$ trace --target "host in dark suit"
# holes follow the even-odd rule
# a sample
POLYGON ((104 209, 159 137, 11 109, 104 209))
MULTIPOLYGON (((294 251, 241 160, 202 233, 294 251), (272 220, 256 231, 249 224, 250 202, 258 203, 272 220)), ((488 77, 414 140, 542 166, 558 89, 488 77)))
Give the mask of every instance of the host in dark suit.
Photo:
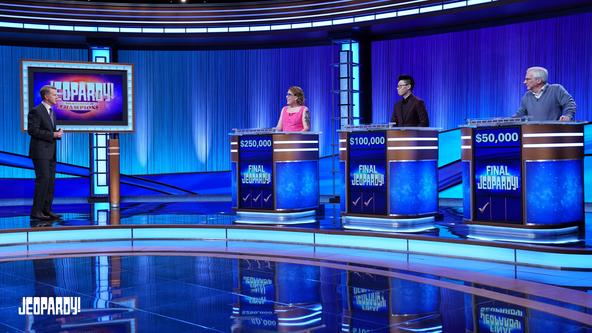
POLYGON ((62 130, 57 131, 55 123, 56 121, 52 108, 57 102, 58 97, 56 88, 48 85, 41 87, 40 94, 43 102, 30 110, 28 114, 28 133, 31 137, 29 151, 29 156, 33 161, 36 178, 33 204, 30 215, 31 219, 46 220, 58 219, 60 216, 53 213, 51 209, 54 195, 54 189, 56 165, 56 140, 60 140, 63 134, 62 130))
POLYGON ((413 78, 408 75, 401 75, 398 79, 398 84, 397 89, 398 95, 403 97, 403 99, 395 104, 390 122, 395 124, 395 126, 402 127, 429 127, 429 120, 424 101, 414 96, 412 92, 415 83, 413 78))

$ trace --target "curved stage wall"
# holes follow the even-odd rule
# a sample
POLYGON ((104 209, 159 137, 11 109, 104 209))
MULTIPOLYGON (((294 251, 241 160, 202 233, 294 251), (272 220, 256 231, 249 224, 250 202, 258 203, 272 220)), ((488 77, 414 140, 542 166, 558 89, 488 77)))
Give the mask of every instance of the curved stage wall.
MULTIPOLYGON (((122 172, 132 175, 230 170, 228 133, 231 128, 266 127, 274 126, 284 101, 285 90, 292 84, 299 84, 304 88, 312 114, 313 130, 322 132, 320 157, 329 155, 332 107, 332 64, 335 60, 334 46, 325 46, 239 50, 164 51, 160 50, 119 50, 118 61, 133 63, 136 73, 137 133, 121 135, 122 172)), ((372 75, 373 123, 386 122, 396 98, 395 89, 397 75, 405 71, 415 76, 417 84, 414 92, 426 101, 432 124, 449 130, 464 122, 465 118, 505 116, 514 112, 524 91, 522 82, 525 69, 534 64, 546 66, 550 71, 550 81, 561 83, 572 93, 578 105, 577 120, 592 119, 589 74, 592 66, 587 59, 592 58, 592 14, 585 13, 507 25, 433 35, 374 42, 371 47, 372 70, 361 75, 372 75)), ((0 45, 0 62, 5 70, 0 73, 0 85, 8 95, 2 102, 0 151, 26 155, 28 147, 28 134, 19 131, 19 60, 24 59, 52 59, 86 61, 88 50, 10 46, 0 45)), ((58 161, 88 167, 88 135, 68 133, 59 145, 58 161)), ((0 165, 0 178, 33 178, 33 171, 0 165)), ((587 149, 586 169, 591 170, 590 148, 587 149)))

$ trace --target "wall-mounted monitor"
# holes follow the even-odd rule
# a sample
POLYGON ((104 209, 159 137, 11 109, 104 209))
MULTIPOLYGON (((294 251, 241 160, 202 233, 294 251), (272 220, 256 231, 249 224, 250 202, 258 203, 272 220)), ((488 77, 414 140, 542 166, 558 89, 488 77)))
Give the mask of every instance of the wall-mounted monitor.
POLYGON ((71 62, 42 61, 22 60, 21 65, 22 111, 21 118, 22 130, 27 131, 27 117, 30 110, 41 102, 40 90, 45 85, 53 86, 57 89, 58 97, 58 102, 53 108, 56 118, 56 126, 66 131, 93 132, 127 132, 134 131, 133 88, 133 68, 131 64, 71 62))

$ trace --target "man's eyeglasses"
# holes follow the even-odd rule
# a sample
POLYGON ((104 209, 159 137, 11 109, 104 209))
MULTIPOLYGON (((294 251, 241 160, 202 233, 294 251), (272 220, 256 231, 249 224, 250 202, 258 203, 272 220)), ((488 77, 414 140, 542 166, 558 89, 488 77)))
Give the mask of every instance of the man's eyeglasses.
POLYGON ((398 90, 400 88, 402 88, 407 86, 410 84, 404 84, 402 85, 397 85, 398 90))

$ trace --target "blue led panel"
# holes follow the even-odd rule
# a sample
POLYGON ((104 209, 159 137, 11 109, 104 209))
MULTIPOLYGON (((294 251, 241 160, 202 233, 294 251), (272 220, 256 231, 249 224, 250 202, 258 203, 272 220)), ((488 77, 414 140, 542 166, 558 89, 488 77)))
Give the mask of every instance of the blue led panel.
POLYGON ((389 188, 390 202, 390 214, 409 215, 432 213, 436 212, 438 208, 437 175, 437 161, 419 161, 389 162, 390 174, 390 184, 389 188))
POLYGON ((296 209, 313 208, 318 206, 319 192, 318 176, 319 172, 318 167, 318 161, 299 161, 297 162, 276 162, 275 166, 276 170, 276 209, 296 209))
POLYGON ((588 155, 592 153, 592 124, 588 124, 584 126, 584 153, 588 155))
POLYGON ((231 197, 232 207, 238 207, 238 200, 237 194, 238 190, 237 181, 237 163, 235 162, 231 162, 231 197))
MULTIPOLYGON (((340 211, 342 212, 346 212, 346 184, 343 182, 339 182, 341 183, 340 192, 340 211)), ((347 164, 343 161, 339 161, 339 167, 340 177, 344 182, 345 180, 345 164, 347 164)))
POLYGON ((586 176, 584 178, 585 201, 587 203, 592 203, 592 156, 585 156, 584 159, 584 172, 586 176))
POLYGON ((526 223, 551 224, 578 222, 583 221, 584 217, 583 196, 583 162, 580 160, 565 160, 563 161, 531 161, 525 163, 525 185, 526 191, 525 195, 526 207, 528 207, 526 214, 526 223))
POLYGON ((460 129, 456 129, 450 131, 440 132, 438 136, 438 167, 452 163, 461 159, 461 133, 460 129))
POLYGON ((462 161, 462 176, 463 198, 463 218, 470 220, 471 218, 471 178, 470 174, 471 170, 471 166, 469 161, 462 161))

